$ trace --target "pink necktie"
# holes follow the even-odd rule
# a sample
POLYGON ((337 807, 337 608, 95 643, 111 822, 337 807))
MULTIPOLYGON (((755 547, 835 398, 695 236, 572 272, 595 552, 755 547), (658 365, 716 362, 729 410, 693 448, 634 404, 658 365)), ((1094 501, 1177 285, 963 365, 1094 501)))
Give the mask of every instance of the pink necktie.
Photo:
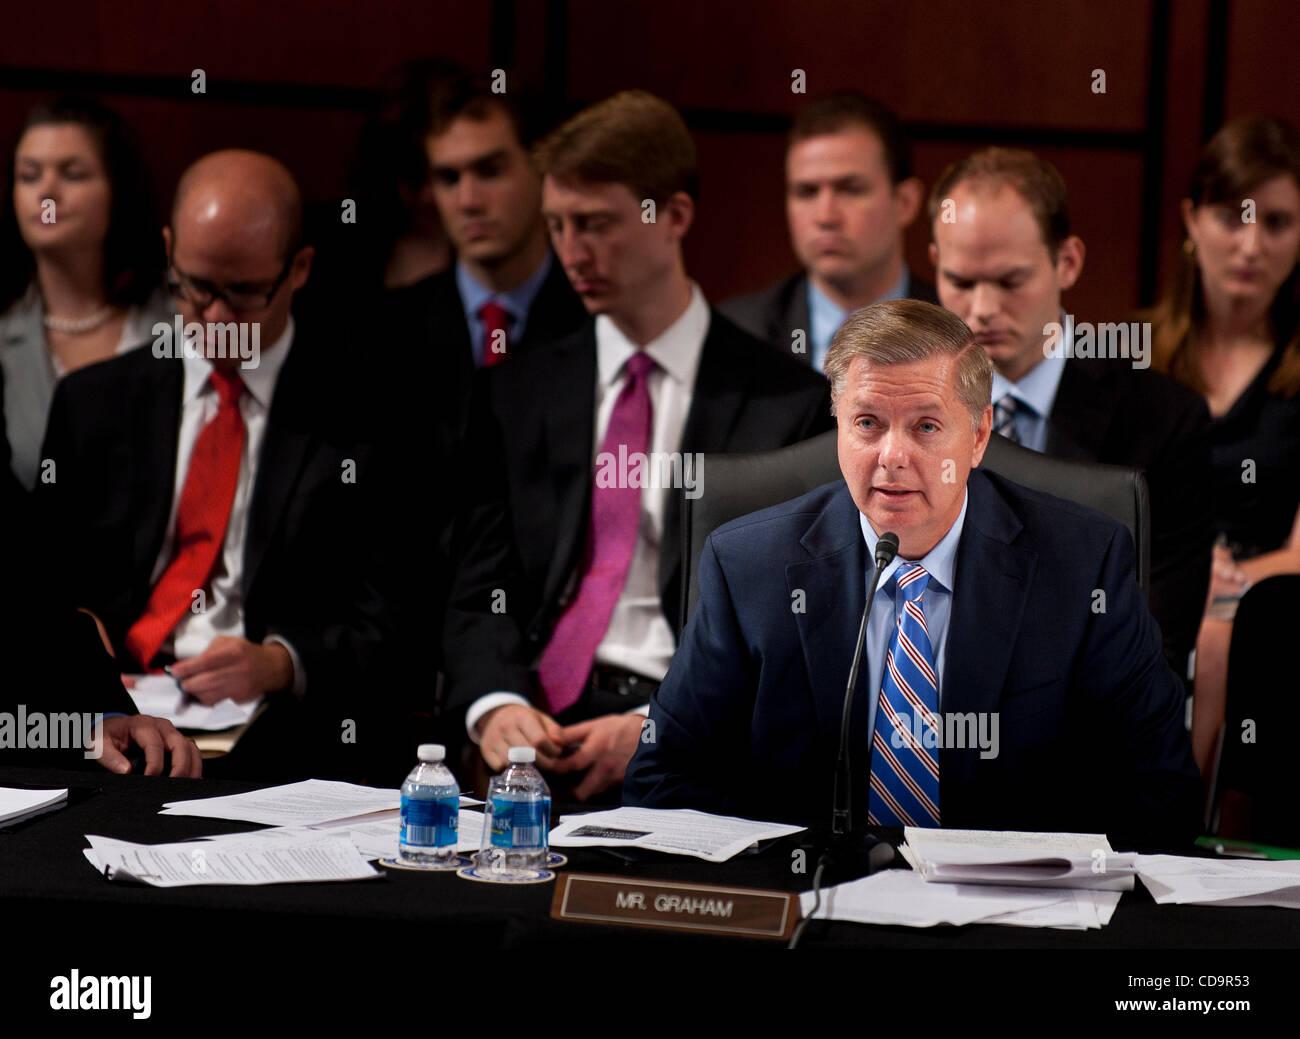
POLYGON ((618 460, 649 451, 653 412, 646 378, 656 362, 643 352, 637 352, 626 361, 627 378, 612 412, 597 461, 597 472, 608 457, 619 477, 613 486, 601 486, 611 481, 594 480, 585 567, 577 595, 562 614, 538 664, 539 679, 553 714, 558 714, 578 701, 592 667, 597 647, 606 633, 612 613, 624 586, 637 541, 640 519, 641 487, 624 485, 628 482, 618 460))

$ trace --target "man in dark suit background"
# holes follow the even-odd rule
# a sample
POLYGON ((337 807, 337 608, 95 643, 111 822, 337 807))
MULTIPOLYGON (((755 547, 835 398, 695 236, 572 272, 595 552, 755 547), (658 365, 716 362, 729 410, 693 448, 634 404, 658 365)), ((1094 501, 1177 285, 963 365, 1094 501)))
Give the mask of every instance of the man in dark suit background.
POLYGON ((541 179, 528 150, 543 128, 541 106, 514 91, 494 94, 489 85, 461 75, 437 90, 431 102, 432 120, 426 142, 435 199, 445 229, 457 252, 453 267, 388 295, 389 319, 403 348, 403 364, 410 363, 407 348, 414 347, 416 372, 429 371, 431 379, 413 379, 425 393, 430 385, 441 391, 435 411, 452 445, 464 434, 473 372, 571 332, 586 320, 586 312, 550 249, 540 210, 541 179))
POLYGON ((1124 339, 1098 329, 1089 348, 1059 301, 1083 271, 1083 240, 1070 232, 1066 185, 1053 165, 1026 151, 990 147, 947 167, 931 191, 929 210, 940 303, 964 319, 993 362, 994 430, 1028 447, 1055 456, 1145 469, 1150 490, 1152 549, 1150 606, 1162 632, 1167 659, 1180 677, 1186 674, 1208 588, 1211 540, 1209 500, 1209 416, 1201 397, 1150 369, 1149 336, 1145 356, 1138 356, 1141 338, 1124 325, 1124 339))
POLYGON ((769 350, 711 310, 684 267, 681 243, 694 218, 697 172, 694 144, 678 113, 658 98, 637 91, 621 93, 575 116, 539 146, 544 211, 557 256, 592 317, 579 332, 483 373, 470 442, 479 450, 472 471, 481 482, 463 519, 455 557, 461 560, 446 633, 447 711, 477 741, 490 768, 502 768, 509 745, 532 744, 544 769, 581 777, 574 794, 584 800, 619 782, 639 735, 646 698, 664 674, 675 647, 681 584, 679 494, 708 478, 696 461, 702 452, 761 450, 792 443, 830 427, 829 392, 823 377, 769 350))
POLYGON ((651 738, 643 740, 627 773, 624 802, 820 824, 829 815, 844 691, 878 538, 888 530, 899 536, 898 557, 885 569, 869 620, 851 733, 855 823, 1114 833, 1144 841, 1188 841, 1198 830, 1199 784, 1183 719, 1183 691, 1162 657, 1157 633, 1135 580, 1132 540, 1122 525, 1096 512, 977 470, 992 430, 991 365, 960 320, 931 304, 893 300, 860 310, 840 329, 829 358, 843 480, 725 525, 711 535, 701 553, 700 600, 667 676, 650 704, 651 738))
POLYGON ((300 247, 301 203, 293 178, 280 163, 256 152, 224 151, 205 156, 182 175, 165 241, 179 317, 200 335, 178 343, 173 329, 155 326, 156 342, 62 380, 53 405, 44 450, 57 475, 37 488, 38 510, 72 599, 101 617, 123 672, 169 665, 185 692, 204 703, 267 697, 269 709, 252 725, 220 770, 259 776, 355 774, 363 753, 378 751, 378 704, 367 697, 388 620, 375 524, 380 483, 374 453, 356 427, 372 409, 358 375, 321 335, 296 329, 290 310, 293 293, 308 280, 313 250, 300 247))
POLYGON ((933 286, 916 277, 904 261, 903 232, 917 216, 923 195, 922 183, 911 172, 911 146, 895 114, 878 101, 847 89, 813 100, 796 115, 786 148, 786 211, 792 245, 805 270, 757 292, 722 303, 720 311, 745 330, 820 371, 833 334, 850 312, 877 300, 909 297, 937 303, 933 286))

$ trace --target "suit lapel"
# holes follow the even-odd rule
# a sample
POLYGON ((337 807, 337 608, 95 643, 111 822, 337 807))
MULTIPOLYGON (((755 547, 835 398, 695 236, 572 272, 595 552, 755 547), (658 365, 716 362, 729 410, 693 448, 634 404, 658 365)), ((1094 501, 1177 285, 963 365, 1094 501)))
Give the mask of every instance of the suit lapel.
POLYGON ((792 279, 785 308, 784 327, 781 331, 785 339, 784 350, 805 365, 811 365, 811 319, 808 301, 808 281, 806 272, 792 279), (798 328, 804 332, 804 349, 802 353, 795 353, 792 349, 792 331, 798 328))
POLYGON ((310 409, 323 406, 305 386, 307 354, 299 348, 296 335, 276 384, 257 467, 248 519, 241 586, 246 604, 256 575, 283 512, 296 486, 312 438, 309 421, 310 409))
POLYGON ((585 327, 558 356, 556 366, 549 372, 550 384, 540 388, 539 399, 547 402, 545 423, 548 467, 553 492, 556 545, 545 582, 544 601, 550 603, 556 601, 569 577, 582 563, 580 555, 588 525, 593 475, 594 398, 597 368, 594 322, 588 322, 585 327))
POLYGON ((134 536, 132 573, 140 575, 142 593, 140 597, 141 609, 149 594, 150 578, 165 537, 175 486, 176 460, 184 384, 184 367, 180 360, 159 364, 150 356, 150 363, 144 366, 146 393, 145 407, 140 407, 133 452, 138 462, 133 492, 134 500, 145 503, 134 536))
MULTIPOLYGON (((976 469, 969 474, 967 515, 957 551, 954 581, 955 586, 947 640, 941 706, 943 714, 974 712, 990 714, 996 712, 1021 622, 1027 590, 1037 564, 1037 553, 1012 544, 1023 526, 984 473, 976 469)), ((949 787, 966 790, 977 760, 978 748, 961 749, 945 747, 940 750, 941 812, 949 787)))
MULTIPOLYGON (((786 565, 786 578, 791 604, 802 591, 805 611, 794 613, 819 726, 830 746, 837 746, 847 674, 865 600, 865 546, 856 507, 846 485, 842 483, 827 507, 813 521, 800 542, 811 558, 786 565)), ((852 748, 860 748, 857 763, 865 769, 863 754, 869 754, 868 714, 863 693, 868 683, 866 666, 860 669, 854 705, 852 748)))
MULTIPOLYGON (((704 341, 680 448, 683 453, 721 453, 728 450, 731 434, 746 400, 748 363, 744 347, 738 347, 724 321, 711 309, 709 327, 704 341)), ((672 611, 677 603, 669 598, 672 580, 679 570, 681 559, 680 526, 680 489, 673 489, 667 496, 660 549, 658 584, 662 600, 672 611)))
POLYGON ((1072 357, 1066 362, 1049 419, 1045 453, 1054 457, 1096 461, 1099 457, 1111 417, 1113 400, 1102 381, 1095 377, 1097 371, 1083 367, 1094 362, 1072 357))

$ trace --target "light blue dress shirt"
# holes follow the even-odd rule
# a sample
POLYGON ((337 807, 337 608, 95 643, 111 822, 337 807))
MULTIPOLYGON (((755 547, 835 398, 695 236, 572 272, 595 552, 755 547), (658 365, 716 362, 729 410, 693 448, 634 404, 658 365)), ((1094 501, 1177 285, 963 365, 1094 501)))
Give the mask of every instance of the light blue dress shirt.
MULTIPOLYGON (((809 337, 810 361, 813 368, 820 372, 824 372, 824 362, 834 335, 847 317, 849 313, 836 304, 814 284, 810 277, 807 282, 807 290, 810 321, 809 337)), ((873 302, 907 297, 910 287, 910 271, 905 264, 898 281, 883 295, 873 302)))
POLYGON ((1042 453, 1046 447, 1048 421, 1065 367, 1069 345, 1072 341, 1073 326, 1067 315, 1061 314, 1060 321, 1063 331, 1062 343, 1057 356, 1045 357, 1017 382, 1012 383, 995 370, 993 375, 992 401, 995 405, 1009 392, 1021 405, 1013 421, 1022 445, 1042 453))
POLYGON ((462 262, 456 264, 456 280, 460 296, 465 309, 475 366, 483 365, 486 349, 484 324, 478 315, 480 308, 489 301, 497 302, 507 310, 512 318, 507 329, 509 343, 517 343, 523 338, 529 311, 554 262, 552 253, 548 249, 544 261, 537 271, 517 287, 509 292, 497 293, 478 282, 462 262))
MULTIPOLYGON (((945 654, 952 601, 956 554, 967 510, 968 494, 964 494, 961 511, 947 534, 920 560, 904 560, 898 555, 884 571, 869 617, 864 654, 869 686, 869 731, 874 732, 877 706, 883 678, 885 658, 905 599, 897 593, 895 577, 903 562, 919 563, 931 576, 922 594, 921 603, 935 656, 935 669, 938 680, 938 706, 942 709, 944 689, 945 654)), ((875 551, 878 537, 865 516, 860 513, 860 523, 867 549, 867 579, 868 588, 874 572, 875 551)))

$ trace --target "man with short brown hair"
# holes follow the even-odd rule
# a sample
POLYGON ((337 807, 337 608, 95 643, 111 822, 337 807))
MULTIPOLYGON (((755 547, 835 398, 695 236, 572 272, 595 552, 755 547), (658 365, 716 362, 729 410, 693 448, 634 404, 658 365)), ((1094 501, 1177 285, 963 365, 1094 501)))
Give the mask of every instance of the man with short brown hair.
POLYGON ((936 303, 933 286, 914 276, 904 260, 903 233, 919 211, 923 188, 912 172, 910 144, 896 115, 883 104, 856 91, 841 90, 811 101, 796 116, 789 135, 786 156, 786 211, 792 245, 805 270, 757 292, 732 299, 719 308, 741 327, 820 371, 834 332, 850 312, 877 300, 910 297, 936 303))
POLYGON ((639 737, 645 701, 666 672, 676 644, 682 578, 679 507, 681 493, 698 495, 704 452, 763 450, 790 444, 829 427, 829 393, 823 377, 771 352, 713 311, 685 270, 681 244, 694 219, 696 172, 694 143, 675 109, 647 93, 631 90, 592 106, 555 131, 536 151, 544 175, 542 208, 556 255, 592 318, 574 334, 484 374, 470 440, 480 451, 472 470, 484 481, 461 525, 459 568, 446 637, 448 712, 463 722, 491 768, 501 768, 509 745, 532 744, 544 769, 579 780, 573 794, 583 800, 617 785, 639 737))

